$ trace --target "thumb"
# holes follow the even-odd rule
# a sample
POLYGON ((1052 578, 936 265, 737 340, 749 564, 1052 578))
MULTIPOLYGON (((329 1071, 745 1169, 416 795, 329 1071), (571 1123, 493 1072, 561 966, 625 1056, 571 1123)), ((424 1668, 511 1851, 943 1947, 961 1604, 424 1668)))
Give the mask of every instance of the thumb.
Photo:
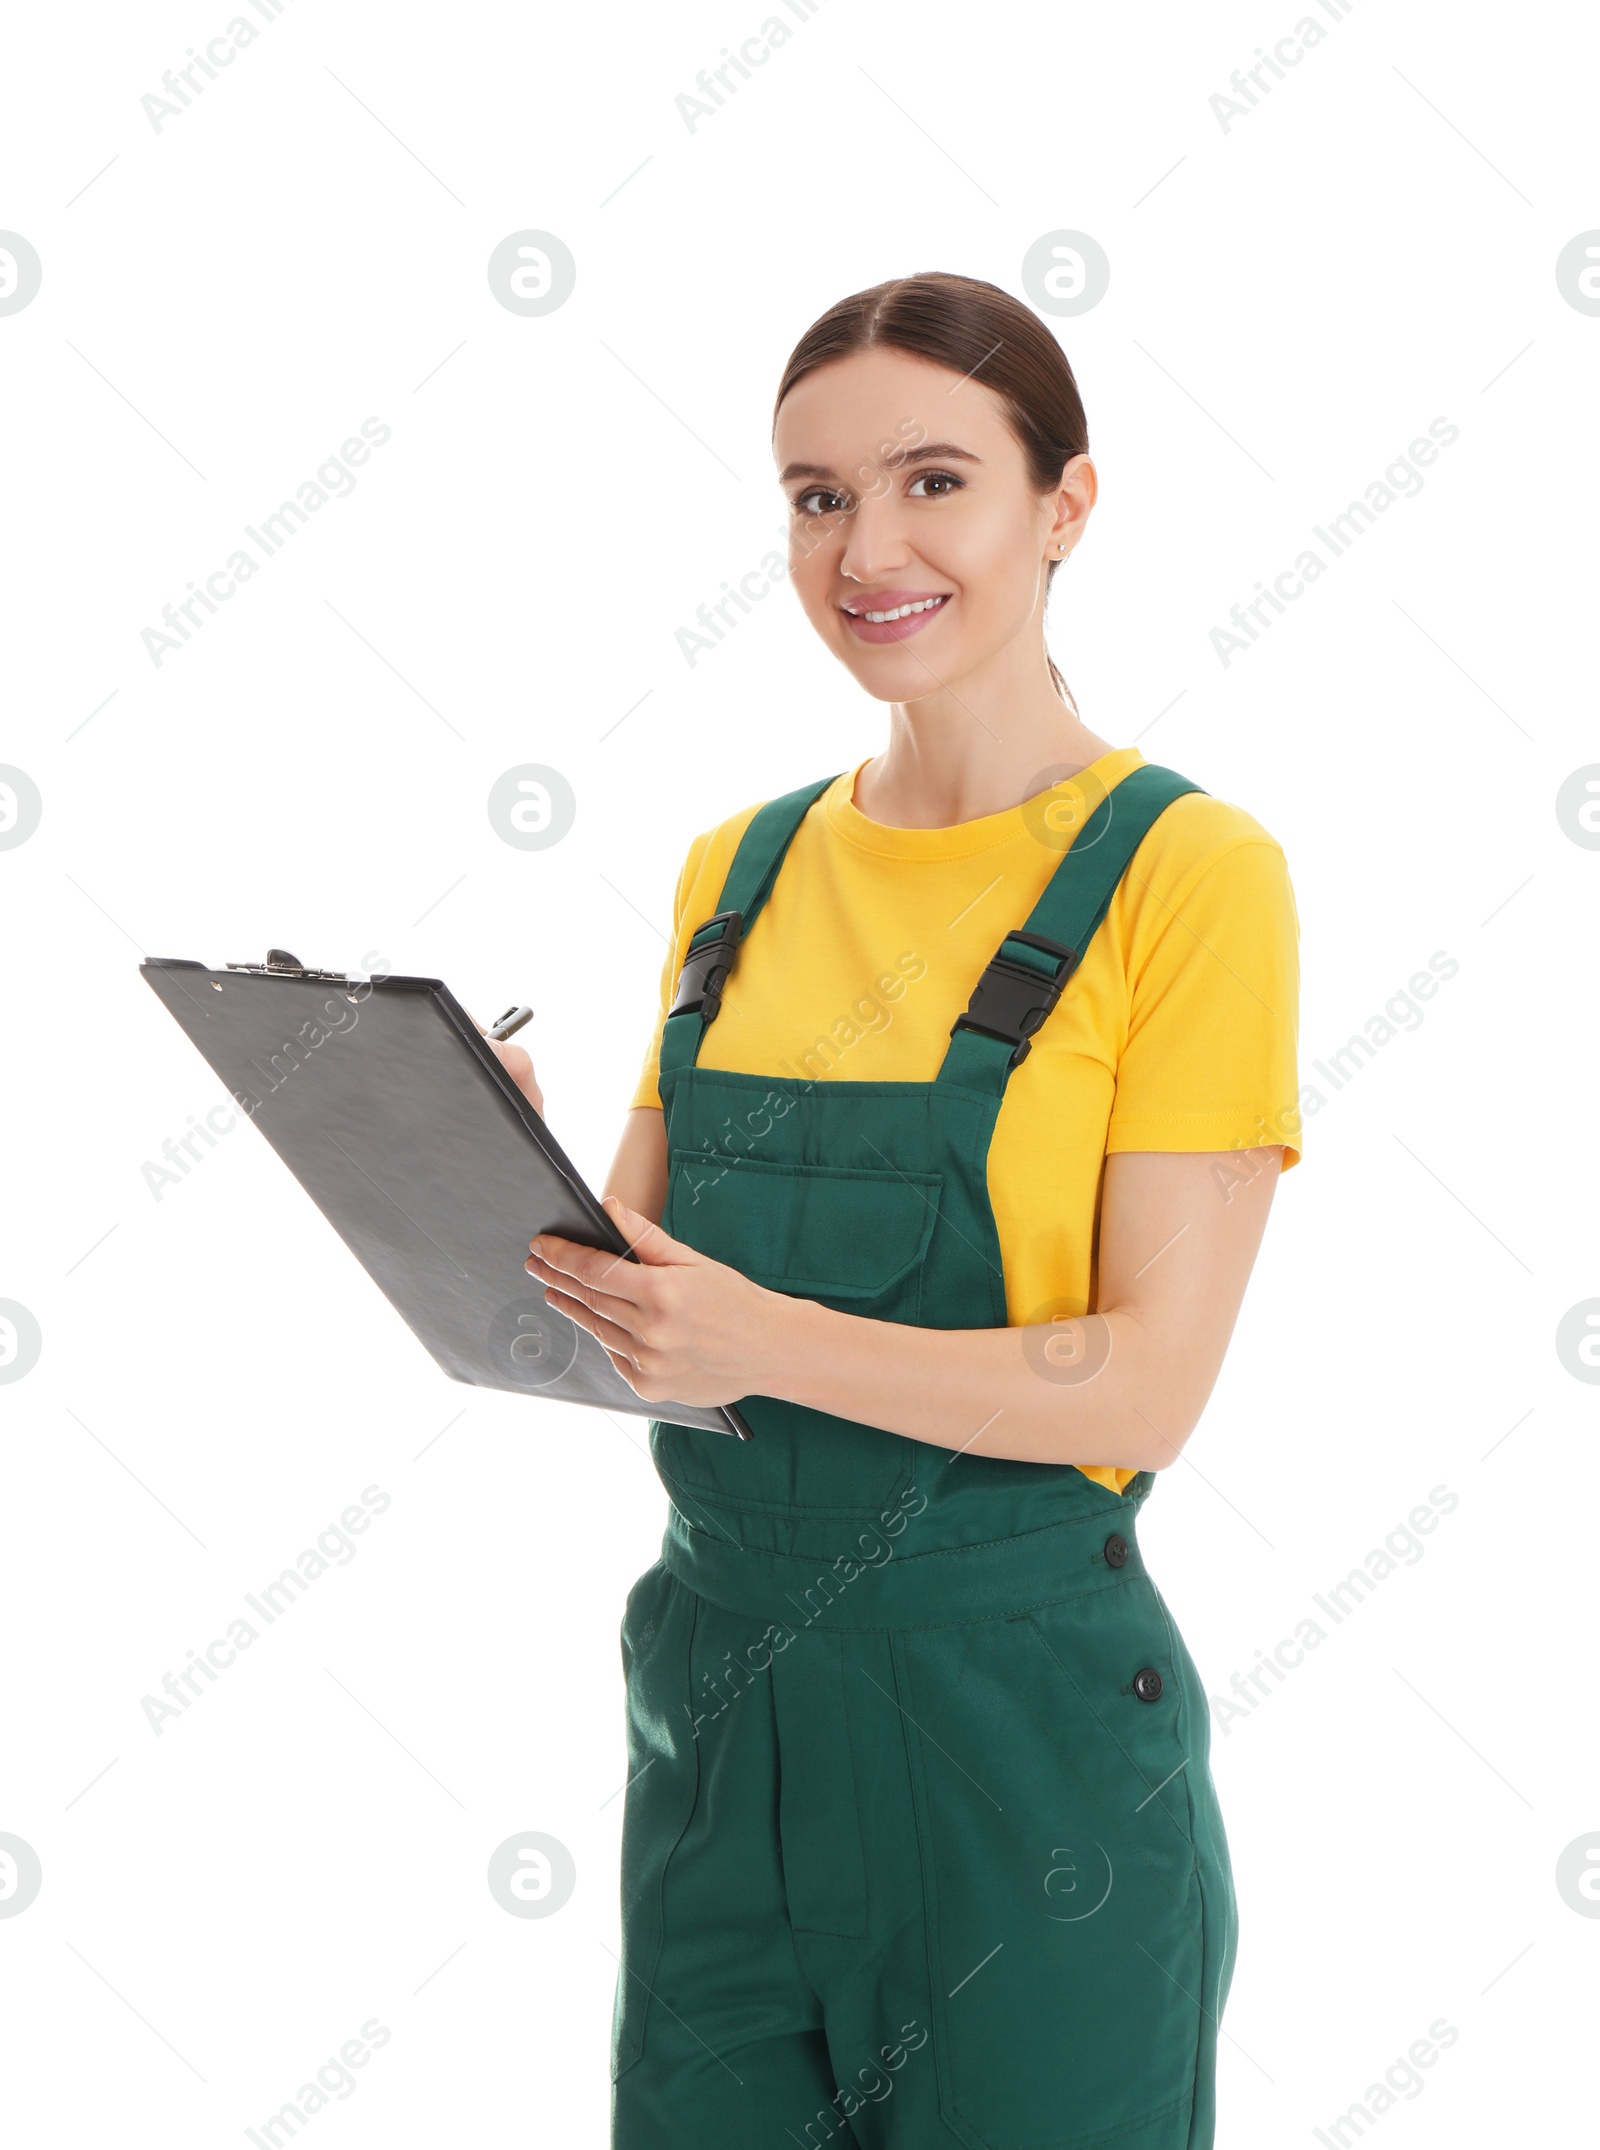
POLYGON ((648 1265, 673 1265, 694 1259, 692 1250, 674 1239, 657 1224, 625 1204, 617 1195, 606 1195, 602 1204, 640 1261, 648 1265))

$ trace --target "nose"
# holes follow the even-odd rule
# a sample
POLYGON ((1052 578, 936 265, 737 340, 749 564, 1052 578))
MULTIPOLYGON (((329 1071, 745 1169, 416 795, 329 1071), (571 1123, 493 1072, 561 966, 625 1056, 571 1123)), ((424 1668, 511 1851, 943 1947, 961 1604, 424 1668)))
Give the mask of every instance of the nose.
POLYGON ((898 502, 891 491, 882 497, 863 497, 847 519, 845 542, 839 569, 846 576, 864 586, 906 569, 914 555, 903 529, 898 502))

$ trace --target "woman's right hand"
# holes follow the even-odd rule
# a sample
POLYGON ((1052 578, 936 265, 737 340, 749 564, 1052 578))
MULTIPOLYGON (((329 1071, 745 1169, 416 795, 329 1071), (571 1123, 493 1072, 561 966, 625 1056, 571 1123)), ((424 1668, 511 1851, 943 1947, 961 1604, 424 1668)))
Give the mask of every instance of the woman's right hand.
POLYGON ((485 1034, 486 1041, 499 1058, 513 1081, 543 1118, 544 1114, 544 1102, 542 1092, 536 1078, 530 1054, 521 1046, 509 1040, 501 1041, 488 1037, 486 1027, 480 1023, 476 1026, 485 1034))

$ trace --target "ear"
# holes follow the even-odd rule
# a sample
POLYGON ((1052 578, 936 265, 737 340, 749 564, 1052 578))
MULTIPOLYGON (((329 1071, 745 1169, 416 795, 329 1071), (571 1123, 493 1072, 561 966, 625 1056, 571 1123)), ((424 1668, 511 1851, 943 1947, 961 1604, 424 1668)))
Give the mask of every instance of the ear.
POLYGON ((1055 494, 1053 519, 1047 538, 1048 557, 1052 559, 1069 556, 1079 539, 1097 498, 1098 482, 1094 465, 1086 452, 1067 459, 1055 494), (1064 546, 1064 553, 1057 550, 1064 546))

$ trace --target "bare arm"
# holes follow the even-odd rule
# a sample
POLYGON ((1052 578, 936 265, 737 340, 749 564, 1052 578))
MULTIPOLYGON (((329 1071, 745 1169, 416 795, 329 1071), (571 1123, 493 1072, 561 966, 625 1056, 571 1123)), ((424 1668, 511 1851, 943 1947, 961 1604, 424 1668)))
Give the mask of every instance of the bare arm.
POLYGON ((663 1110, 658 1107, 636 1107, 629 1110, 619 1145, 604 1187, 604 1195, 617 1197, 630 1209, 657 1225, 664 1211, 668 1186, 667 1152, 663 1110))
MULTIPOLYGON (((1119 1153, 1108 1160, 1103 1191, 1097 1312, 1053 1325, 950 1331, 874 1321, 766 1289, 665 1234, 651 1216, 628 1203, 617 1219, 641 1260, 629 1265, 554 1237, 535 1242, 528 1269, 549 1286, 551 1303, 596 1335, 642 1398, 714 1403, 756 1394, 786 1399, 953 1450, 1026 1460, 1158 1470, 1176 1460, 1215 1384, 1265 1228, 1283 1152, 1272 1146, 1222 1153, 1119 1153)), ((646 1129, 635 1139, 643 1152, 660 1133, 646 1129)))
MULTIPOLYGON (((604 1188, 604 1195, 613 1195, 652 1224, 658 1224, 665 1206, 667 1187, 667 1152, 662 1109, 658 1108, 631 1108, 604 1188)), ((511 1077, 543 1118, 544 1098, 528 1051, 512 1041, 487 1040, 511 1077)))
POLYGON ((1023 1460, 1104 1464, 1157 1471, 1174 1461, 1198 1420, 1218 1376, 1262 1238, 1281 1165, 1281 1147, 1230 1153, 1118 1153, 1107 1160, 1102 1210, 1097 1312, 1050 1325, 985 1331, 925 1330, 867 1321, 797 1300, 777 1355, 778 1395, 944 1447, 1023 1460))

